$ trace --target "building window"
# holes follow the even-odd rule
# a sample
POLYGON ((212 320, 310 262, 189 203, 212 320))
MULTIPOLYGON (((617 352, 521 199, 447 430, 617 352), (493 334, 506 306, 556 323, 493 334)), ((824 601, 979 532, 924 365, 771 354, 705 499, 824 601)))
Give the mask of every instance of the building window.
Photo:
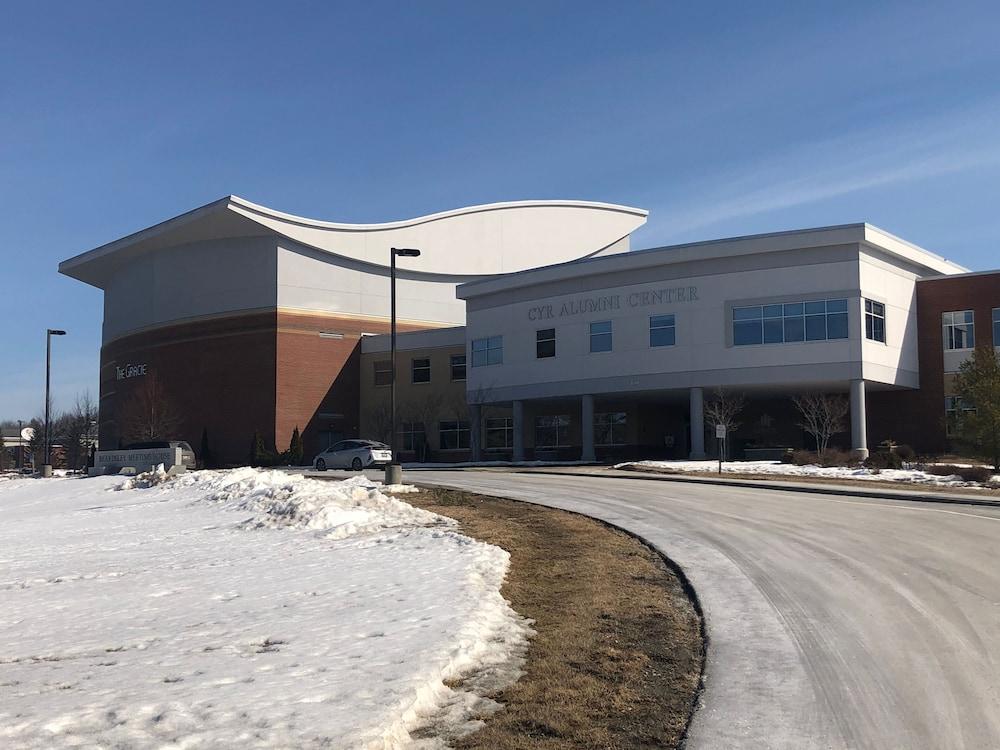
POLYGON ((627 420, 625 412, 595 413, 594 424, 594 439, 595 445, 604 446, 618 446, 626 444, 626 432, 627 420))
POLYGON ((964 311, 946 312, 942 314, 943 336, 945 350, 961 350, 973 348, 975 339, 974 324, 974 313, 970 310, 964 311))
POLYGON ((412 383, 429 383, 431 380, 431 367, 429 358, 416 358, 412 360, 412 383))
POLYGON ((885 328, 885 305, 881 303, 865 299, 865 331, 867 339, 885 343, 886 339, 885 328))
POLYGON ((470 446, 470 429, 468 421, 454 420, 456 421, 442 421, 439 425, 439 446, 441 450, 449 450, 468 449, 470 446))
POLYGON ((612 321, 600 321, 590 323, 590 352, 594 353, 599 352, 608 352, 612 350, 612 321))
POLYGON ((503 336, 493 336, 493 337, 474 339, 472 342, 472 366, 476 367, 502 364, 503 360, 503 336))
POLYGON ((451 355, 450 360, 451 381, 466 381, 466 357, 465 353, 460 355, 451 355))
POLYGON ((848 310, 846 298, 813 301, 737 307, 733 307, 733 344, 737 346, 747 345, 848 339, 848 310))
POLYGON ((400 432, 402 450, 409 451, 417 451, 421 449, 425 443, 426 437, 423 423, 417 422, 402 422, 400 432))
POLYGON ((949 437, 955 437, 959 432, 961 414, 967 412, 972 412, 976 411, 975 405, 968 401, 964 400, 959 396, 945 396, 945 403, 946 427, 946 435, 949 437))
POLYGON ((556 348, 555 333, 555 328, 536 331, 536 358, 550 358, 555 357, 556 348))
POLYGON ((510 416, 500 418, 488 418, 486 421, 486 446, 487 450, 498 450, 511 449, 513 446, 513 420, 510 416))
POLYGON ((390 360, 378 361, 374 362, 374 385, 379 386, 391 385, 392 377, 392 364, 390 360))
POLYGON ((650 347, 666 346, 673 346, 676 340, 675 331, 675 317, 672 313, 668 315, 663 315, 651 316, 649 320, 649 343, 650 347))
POLYGON ((551 416, 547 415, 535 417, 535 448, 547 448, 566 447, 569 443, 569 431, 570 419, 569 415, 559 415, 551 416))
POLYGON ((994 347, 1000 347, 1000 308, 994 308, 992 311, 993 337, 993 341, 994 347))

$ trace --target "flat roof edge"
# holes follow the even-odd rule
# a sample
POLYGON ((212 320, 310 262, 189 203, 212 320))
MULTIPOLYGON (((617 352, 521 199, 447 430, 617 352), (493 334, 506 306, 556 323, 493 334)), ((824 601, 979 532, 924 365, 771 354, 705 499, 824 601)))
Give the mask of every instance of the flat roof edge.
POLYGON ((991 269, 993 270, 973 271, 969 271, 961 273, 951 274, 947 274, 939 276, 917 278, 917 282, 927 282, 940 281, 948 279, 959 279, 978 276, 995 275, 1000 275, 1000 269, 991 269))

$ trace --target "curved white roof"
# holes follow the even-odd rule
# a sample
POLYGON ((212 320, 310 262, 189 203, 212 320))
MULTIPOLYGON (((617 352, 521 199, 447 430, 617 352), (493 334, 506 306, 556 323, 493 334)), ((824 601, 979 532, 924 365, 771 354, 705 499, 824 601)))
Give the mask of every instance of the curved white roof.
POLYGON ((59 272, 100 287, 120 263, 147 252, 202 241, 273 233, 334 256, 383 267, 388 265, 390 247, 416 247, 422 251, 420 259, 401 258, 397 264, 415 274, 473 277, 505 273, 593 256, 627 237, 647 220, 647 210, 596 202, 551 200, 506 202, 467 207, 406 220, 375 224, 347 224, 314 220, 276 211, 235 196, 229 196, 60 263, 59 272))

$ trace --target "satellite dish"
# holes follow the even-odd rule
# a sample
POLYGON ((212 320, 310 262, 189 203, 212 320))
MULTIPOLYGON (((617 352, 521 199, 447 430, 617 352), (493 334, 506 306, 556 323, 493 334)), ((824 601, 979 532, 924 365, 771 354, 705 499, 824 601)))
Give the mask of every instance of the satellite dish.
POLYGON ((31 427, 27 427, 22 429, 20 434, 23 441, 29 442, 34 439, 35 435, 35 430, 31 427))

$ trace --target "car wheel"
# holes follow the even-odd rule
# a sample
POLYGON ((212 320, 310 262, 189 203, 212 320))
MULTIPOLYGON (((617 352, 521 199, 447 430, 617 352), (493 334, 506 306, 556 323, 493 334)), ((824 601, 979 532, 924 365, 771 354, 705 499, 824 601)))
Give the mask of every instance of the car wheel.
POLYGON ((355 457, 352 462, 352 469, 355 471, 361 471, 363 467, 362 461, 359 457, 355 457))
POLYGON ((325 471, 327 467, 325 461, 322 459, 317 459, 316 464, 316 469, 319 471, 325 471))

